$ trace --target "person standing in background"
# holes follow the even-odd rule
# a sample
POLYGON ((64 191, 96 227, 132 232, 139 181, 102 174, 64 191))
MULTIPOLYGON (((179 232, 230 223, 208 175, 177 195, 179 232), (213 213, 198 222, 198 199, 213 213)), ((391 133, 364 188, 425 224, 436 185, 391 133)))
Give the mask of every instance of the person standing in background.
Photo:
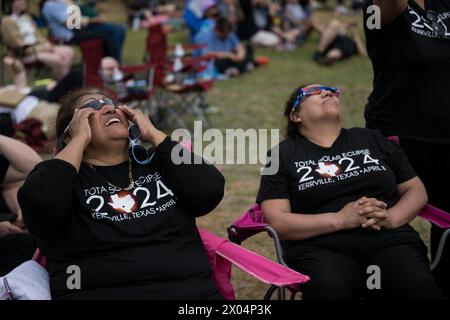
MULTIPOLYGON (((426 186, 429 198, 429 203, 450 213, 450 202, 445 185, 450 179, 450 172, 446 169, 450 161, 450 100, 443 94, 448 91, 450 67, 450 6, 450 0, 366 0, 364 7, 364 19, 367 23, 372 17, 366 13, 370 4, 379 6, 381 14, 381 29, 370 28, 369 23, 364 24, 368 54, 372 62, 374 73, 373 90, 368 99, 365 111, 367 127, 380 129, 385 136, 397 135, 400 139, 400 144, 406 153, 413 167, 426 186)), ((450 245, 448 240, 443 257, 434 275, 440 288, 448 295, 450 286, 450 245)), ((431 231, 431 250, 434 257, 443 230, 433 225, 431 231)))

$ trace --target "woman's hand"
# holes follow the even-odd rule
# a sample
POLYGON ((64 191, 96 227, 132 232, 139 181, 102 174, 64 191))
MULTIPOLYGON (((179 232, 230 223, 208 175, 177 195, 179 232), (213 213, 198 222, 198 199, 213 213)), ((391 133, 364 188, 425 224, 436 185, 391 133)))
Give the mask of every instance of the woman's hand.
POLYGON ((346 205, 339 211, 337 216, 339 219, 340 225, 340 229, 347 230, 356 228, 361 226, 367 222, 367 218, 362 214, 364 212, 362 211, 363 207, 359 204, 360 199, 356 201, 351 202, 346 205))
POLYGON ((89 123, 89 117, 96 112, 96 111, 91 108, 86 108, 84 109, 76 109, 74 113, 73 117, 69 125, 69 132, 71 137, 71 141, 77 140, 82 142, 85 147, 91 142, 92 136, 91 129, 89 123))
POLYGON ((372 229, 377 231, 381 229, 380 223, 388 219, 387 205, 386 203, 375 198, 371 198, 363 197, 357 202, 361 207, 361 214, 368 220, 360 226, 364 227, 362 228, 372 229))
POLYGON ((136 124, 139 128, 141 133, 141 140, 152 143, 155 146, 159 145, 166 137, 166 136, 163 132, 159 130, 153 125, 148 116, 141 112, 137 110, 132 109, 126 105, 122 105, 117 108, 125 113, 129 120, 136 124))
POLYGON ((351 229, 359 227, 376 230, 381 230, 379 223, 387 219, 387 204, 374 198, 361 197, 361 199, 349 203, 338 212, 342 229, 351 229))

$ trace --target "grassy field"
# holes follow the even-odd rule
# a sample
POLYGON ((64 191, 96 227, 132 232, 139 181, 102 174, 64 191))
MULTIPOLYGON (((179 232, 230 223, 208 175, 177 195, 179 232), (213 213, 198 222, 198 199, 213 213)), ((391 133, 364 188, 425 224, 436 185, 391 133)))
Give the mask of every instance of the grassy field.
MULTIPOLYGON (((364 126, 363 109, 372 86, 372 70, 368 58, 357 57, 338 64, 332 68, 315 65, 311 58, 318 41, 318 35, 312 34, 304 45, 294 51, 276 51, 272 49, 256 49, 256 56, 266 56, 270 58, 270 63, 250 73, 233 80, 216 82, 213 88, 208 94, 208 99, 211 104, 219 109, 218 113, 211 115, 213 126, 222 130, 229 128, 284 128, 284 120, 281 116, 284 104, 293 89, 303 83, 320 83, 338 86, 342 91, 343 118, 345 127, 364 126)), ((199 219, 199 225, 221 236, 226 236, 226 227, 245 211, 246 207, 254 201, 259 186, 259 165, 223 165, 219 167, 226 179, 226 190, 224 199, 212 213, 199 219)), ((267 287, 261 284, 237 269, 233 269, 233 282, 239 299, 261 299, 267 287)), ((129 30, 127 36, 124 57, 125 64, 141 63, 143 57, 146 32, 129 30)), ((267 235, 258 235, 244 243, 245 247, 273 258, 273 246, 267 235)), ((118 0, 111 0, 102 5, 108 15, 118 21, 125 22, 124 9, 118 0)), ((414 224, 428 244, 427 224, 415 220, 414 224)), ((187 32, 178 32, 170 35, 170 41, 174 43, 187 40, 187 32)), ((322 12, 318 15, 325 20, 333 18, 332 13, 322 12)), ((353 17, 361 27, 361 16, 353 17)))

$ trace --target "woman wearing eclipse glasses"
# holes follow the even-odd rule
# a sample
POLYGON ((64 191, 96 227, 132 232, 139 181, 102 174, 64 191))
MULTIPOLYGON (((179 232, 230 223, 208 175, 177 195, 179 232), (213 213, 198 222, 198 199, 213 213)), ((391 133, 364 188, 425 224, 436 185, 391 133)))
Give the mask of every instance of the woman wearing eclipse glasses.
MULTIPOLYGON (((124 105, 117 106, 98 89, 82 89, 66 96, 56 119, 56 130, 60 140, 56 156, 52 160, 44 161, 31 172, 19 193, 19 199, 28 229, 38 238, 41 251, 47 257, 52 297, 58 299, 217 299, 221 298, 210 276, 210 266, 195 224, 195 218, 208 213, 214 209, 222 199, 224 190, 224 178, 214 166, 206 164, 173 164, 171 160, 172 149, 181 147, 153 126, 147 116, 124 105), (69 286, 69 266, 78 266, 80 271, 79 285, 69 286), (138 141, 150 142, 154 147, 152 151, 147 151, 138 141)), ((191 154, 191 163, 197 163, 193 158, 198 156, 191 154)))
POLYGON ((287 138, 279 144, 279 171, 274 175, 262 175, 257 201, 261 204, 265 219, 278 233, 283 242, 284 255, 289 266, 310 276, 312 280, 303 286, 302 298, 306 300, 323 299, 359 299, 363 298, 402 299, 440 299, 438 291, 430 272, 426 248, 416 231, 407 223, 413 220, 427 201, 426 189, 411 167, 401 149, 374 130, 358 128, 342 129, 339 92, 337 88, 314 84, 296 88, 287 103, 284 114, 288 118, 287 138))

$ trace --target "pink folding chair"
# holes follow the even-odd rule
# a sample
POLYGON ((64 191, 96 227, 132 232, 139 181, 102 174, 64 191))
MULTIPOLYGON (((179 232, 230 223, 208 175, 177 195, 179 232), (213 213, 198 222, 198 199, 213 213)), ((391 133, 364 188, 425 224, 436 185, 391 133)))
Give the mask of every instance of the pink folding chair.
MULTIPOLYGON (((276 254, 279 263, 284 266, 288 267, 283 257, 283 250, 278 236, 276 232, 271 226, 264 222, 264 218, 262 210, 259 204, 253 203, 243 215, 232 222, 231 226, 227 228, 228 236, 231 241, 240 245, 245 240, 261 232, 267 232, 273 240, 276 254)), ((424 207, 419 215, 422 218, 438 226, 438 227, 447 229, 441 237, 435 257, 430 266, 432 272, 438 265, 441 259, 446 242, 446 241, 450 234, 450 214, 429 204, 424 207)), ((274 285, 271 286, 264 299, 270 299, 270 296, 278 289, 280 299, 285 299, 284 288, 274 285)))
POLYGON ((429 204, 427 204, 423 209, 420 214, 422 218, 437 226, 441 228, 446 229, 442 235, 439 242, 438 248, 436 252, 435 256, 430 266, 431 271, 435 270, 441 260, 445 245, 446 241, 450 234, 450 214, 444 211, 429 204))
MULTIPOLYGON (((228 237, 231 241, 237 244, 241 244, 245 240, 261 232, 267 232, 269 236, 273 239, 276 256, 279 264, 285 267, 289 268, 284 259, 282 246, 276 231, 271 226, 264 222, 263 212, 259 204, 253 203, 243 215, 232 222, 231 226, 227 228, 228 237)), ((272 285, 267 292, 264 298, 266 300, 270 299, 274 292, 278 289, 278 296, 280 300, 286 300, 285 291, 283 287, 272 285)), ((295 299, 295 294, 291 295, 291 299, 295 299)))
MULTIPOLYGON (((223 238, 221 238, 205 230, 199 229, 200 233, 212 267, 212 277, 225 299, 231 300, 235 299, 234 291, 231 282, 231 265, 234 264, 242 270, 259 280, 274 287, 286 288, 291 292, 293 297, 300 289, 300 285, 309 281, 309 277, 255 253, 223 238)), ((264 299, 270 299, 270 296, 265 295, 264 299)))

